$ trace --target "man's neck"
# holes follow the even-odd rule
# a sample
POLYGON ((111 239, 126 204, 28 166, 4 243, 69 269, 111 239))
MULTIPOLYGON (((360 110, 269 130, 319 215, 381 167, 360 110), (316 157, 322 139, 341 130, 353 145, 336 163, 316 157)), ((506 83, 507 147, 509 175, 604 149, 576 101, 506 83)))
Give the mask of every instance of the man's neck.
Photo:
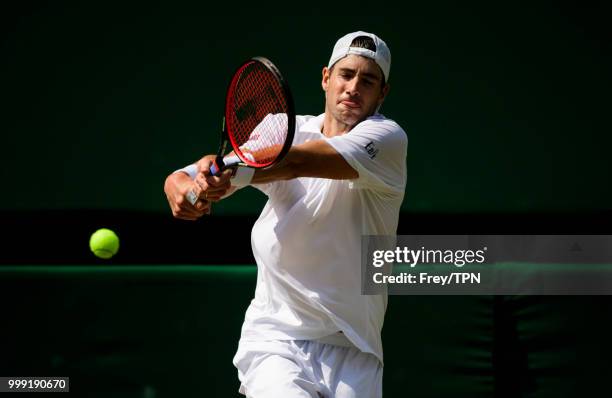
POLYGON ((354 126, 343 123, 335 118, 328 112, 326 112, 324 118, 323 126, 322 129, 322 133, 327 137, 332 137, 341 135, 345 134, 351 130, 354 126))

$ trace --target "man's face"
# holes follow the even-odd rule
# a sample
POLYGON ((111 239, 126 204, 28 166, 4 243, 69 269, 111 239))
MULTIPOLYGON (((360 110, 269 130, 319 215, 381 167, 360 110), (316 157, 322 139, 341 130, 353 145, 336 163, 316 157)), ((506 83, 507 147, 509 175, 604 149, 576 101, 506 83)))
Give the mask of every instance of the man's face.
POLYGON ((383 86, 383 73, 374 60, 361 56, 350 54, 334 64, 330 71, 326 66, 323 70, 322 86, 326 94, 326 110, 338 121, 352 127, 374 113, 383 101, 389 89, 388 85, 383 86))

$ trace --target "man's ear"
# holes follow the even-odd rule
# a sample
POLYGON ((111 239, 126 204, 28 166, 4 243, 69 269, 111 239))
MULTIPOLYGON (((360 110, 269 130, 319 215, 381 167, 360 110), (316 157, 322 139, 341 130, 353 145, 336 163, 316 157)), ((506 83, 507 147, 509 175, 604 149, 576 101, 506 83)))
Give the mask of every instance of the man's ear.
POLYGON ((330 69, 329 69, 326 67, 324 67, 322 71, 322 82, 321 84, 324 91, 327 91, 328 83, 329 85, 329 80, 331 73, 330 69))

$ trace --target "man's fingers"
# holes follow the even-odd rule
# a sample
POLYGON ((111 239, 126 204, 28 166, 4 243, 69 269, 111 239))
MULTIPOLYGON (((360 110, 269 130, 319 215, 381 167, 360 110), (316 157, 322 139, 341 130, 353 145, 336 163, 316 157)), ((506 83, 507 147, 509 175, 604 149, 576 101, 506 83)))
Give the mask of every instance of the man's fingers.
POLYGON ((206 201, 198 200, 194 206, 197 211, 202 212, 206 212, 207 209, 210 208, 210 204, 206 201))
POLYGON ((184 197, 184 200, 185 198, 187 202, 193 205, 199 200, 198 194, 192 189, 190 189, 184 197))
POLYGON ((177 204, 175 208, 173 208, 173 212, 176 214, 184 215, 189 216, 197 216, 201 211, 202 210, 198 210, 195 206, 190 203, 186 201, 184 201, 182 205, 177 204))
POLYGON ((216 202, 220 200, 227 192, 229 188, 227 189, 223 188, 225 189, 220 189, 213 192, 209 191, 207 196, 207 200, 211 202, 216 202))
POLYGON ((207 156, 197 162, 197 165, 199 172, 208 175, 210 174, 210 168, 212 164, 213 161, 211 157, 207 156))
POLYGON ((198 192, 196 192, 199 198, 204 199, 206 199, 205 191, 206 193, 210 188, 209 184, 207 183, 206 178, 203 173, 198 173, 195 180, 195 184, 198 192))
POLYGON ((184 195, 178 195, 174 201, 177 208, 182 209, 194 209, 194 203, 196 203, 198 199, 198 195, 199 189, 193 189, 189 191, 184 195))
POLYGON ((232 174, 232 170, 231 169, 227 169, 223 171, 223 173, 219 176, 205 176, 206 182, 211 186, 217 186, 215 187, 223 186, 230 183, 229 182, 232 174))
POLYGON ((229 190, 230 186, 228 185, 224 185, 224 186, 212 188, 214 187, 209 188, 204 195, 206 200, 211 199, 209 198, 219 197, 223 196, 229 190))
MULTIPOLYGON (((231 176, 231 170, 226 170, 219 176, 211 176, 201 172, 198 173, 195 179, 194 184, 195 189, 193 189, 195 195, 201 200, 209 202, 218 202, 227 192, 231 186, 230 178, 231 176)), ((201 206, 200 209, 205 210, 201 206)))
POLYGON ((202 190, 195 184, 185 195, 178 195, 174 201, 174 205, 172 209, 175 216, 179 215, 189 217, 201 217, 207 208, 211 205, 197 196, 202 194, 202 190))
POLYGON ((197 214, 182 210, 178 210, 180 211, 173 211, 173 216, 176 218, 186 220, 192 220, 198 218, 197 214))
POLYGON ((220 200, 222 196, 224 196, 229 189, 231 185, 229 181, 222 181, 217 177, 207 177, 200 173, 196 178, 195 183, 197 187, 197 197, 202 200, 207 201, 216 201, 220 200), (215 183, 216 185, 209 183, 209 179, 216 179, 215 183))
POLYGON ((179 209, 173 212, 174 217, 187 220, 194 220, 201 217, 205 214, 207 213, 207 209, 203 208, 202 210, 190 209, 179 209))

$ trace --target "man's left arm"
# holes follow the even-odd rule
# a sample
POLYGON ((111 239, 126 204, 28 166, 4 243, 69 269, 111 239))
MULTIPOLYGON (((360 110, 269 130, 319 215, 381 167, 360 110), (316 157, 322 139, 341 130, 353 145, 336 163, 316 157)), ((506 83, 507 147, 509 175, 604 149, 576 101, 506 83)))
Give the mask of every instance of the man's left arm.
POLYGON ((251 183, 255 184, 259 184, 282 180, 287 180, 300 177, 311 177, 333 179, 354 179, 359 177, 358 172, 329 144, 324 140, 316 140, 297 145, 291 147, 287 154, 279 164, 267 170, 257 170, 254 175, 251 183))
MULTIPOLYGON (((384 190, 403 191, 405 182, 406 134, 398 127, 390 128, 381 123, 365 122, 350 132, 341 136, 310 141, 292 146, 281 162, 269 169, 251 170, 248 184, 263 185, 277 181, 288 180, 301 177, 309 177, 342 180, 353 180, 358 186, 384 190)), ((208 168, 206 162, 199 161, 200 178, 207 176, 208 168)))

